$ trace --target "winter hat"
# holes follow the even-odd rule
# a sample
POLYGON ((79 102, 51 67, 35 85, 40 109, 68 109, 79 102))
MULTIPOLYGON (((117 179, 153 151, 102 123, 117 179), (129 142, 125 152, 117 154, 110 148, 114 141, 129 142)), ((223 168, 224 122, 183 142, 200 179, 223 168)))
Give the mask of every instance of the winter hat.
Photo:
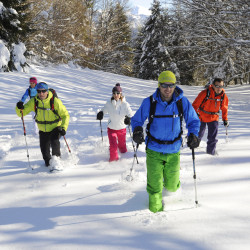
POLYGON ((37 84, 37 78, 36 77, 32 77, 29 79, 30 83, 35 83, 36 86, 37 84))
POLYGON ((120 83, 117 83, 114 88, 113 87, 112 93, 116 92, 120 92, 121 93, 122 92, 122 88, 120 87, 120 83))
POLYGON ((41 82, 37 85, 37 89, 44 89, 48 90, 48 86, 45 82, 41 82))
POLYGON ((174 74, 175 73, 173 73, 170 71, 164 71, 161 73, 160 74, 158 78, 158 83, 160 83, 158 84, 167 82, 174 83, 175 85, 176 81, 176 78, 174 74))

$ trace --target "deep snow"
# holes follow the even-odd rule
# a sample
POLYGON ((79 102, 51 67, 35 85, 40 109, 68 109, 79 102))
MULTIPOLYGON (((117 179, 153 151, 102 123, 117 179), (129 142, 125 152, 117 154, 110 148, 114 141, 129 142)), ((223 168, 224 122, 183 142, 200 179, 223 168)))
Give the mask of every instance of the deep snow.
MULTIPOLYGON (((228 139, 221 121, 219 129, 218 156, 210 156, 205 153, 205 136, 196 152, 195 164, 197 177, 197 194, 199 207, 195 208, 195 198, 193 172, 193 163, 190 149, 185 146, 181 149, 181 176, 182 190, 178 195, 169 197, 165 212, 154 214, 147 209, 147 203, 145 161, 145 146, 140 146, 138 152, 139 165, 135 164, 134 182, 129 182, 125 180, 133 161, 133 150, 129 131, 127 137, 128 152, 122 156, 118 163, 108 163, 107 115, 102 122, 104 142, 101 141, 100 123, 96 119, 96 113, 110 97, 113 86, 119 82, 133 111, 136 111, 144 98, 152 94, 158 83, 92 70, 75 68, 67 66, 50 67, 33 66, 29 73, 0 73, 0 108, 1 112, 0 129, 0 188, 1 192, 0 213, 0 249, 158 249, 187 249, 208 250, 249 249, 250 245, 250 197, 249 193, 250 189, 250 85, 227 87, 226 92, 229 97, 229 120, 228 139), (61 139, 62 157, 65 171, 51 174, 44 165, 39 148, 39 141, 34 132, 31 114, 24 118, 27 131, 27 139, 30 163, 34 170, 29 169, 25 140, 21 120, 15 113, 15 105, 28 86, 29 76, 36 76, 39 81, 44 81, 54 88, 70 113, 70 122, 66 138, 72 152, 70 155, 63 139, 61 139)), ((189 100, 193 101, 202 87, 181 86, 189 100)))

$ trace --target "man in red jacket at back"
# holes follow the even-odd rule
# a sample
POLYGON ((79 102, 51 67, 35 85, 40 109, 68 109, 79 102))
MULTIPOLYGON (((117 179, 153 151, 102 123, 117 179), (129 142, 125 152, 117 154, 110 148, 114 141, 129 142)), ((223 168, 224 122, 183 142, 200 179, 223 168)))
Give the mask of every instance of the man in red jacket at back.
POLYGON ((223 111, 222 112, 222 119, 225 127, 229 127, 228 116, 227 118, 228 112, 228 98, 223 88, 224 86, 224 81, 219 78, 215 78, 212 84, 205 90, 201 91, 195 100, 192 105, 199 117, 201 122, 200 129, 198 136, 200 140, 204 134, 206 129, 206 125, 208 126, 207 149, 207 153, 212 155, 216 155, 216 145, 218 140, 216 139, 218 131, 219 114, 219 110, 223 111))

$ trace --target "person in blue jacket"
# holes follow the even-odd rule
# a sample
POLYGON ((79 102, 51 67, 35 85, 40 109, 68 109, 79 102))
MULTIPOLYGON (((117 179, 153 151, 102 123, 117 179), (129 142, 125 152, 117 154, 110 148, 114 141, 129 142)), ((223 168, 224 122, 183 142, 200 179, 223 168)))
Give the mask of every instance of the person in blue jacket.
POLYGON ((144 141, 143 125, 146 119, 148 119, 149 123, 146 130, 147 134, 145 142, 146 146, 147 183, 147 190, 149 197, 149 210, 153 212, 163 211, 162 196, 162 192, 164 188, 170 192, 176 192, 180 186, 180 182, 179 178, 180 174, 180 148, 182 144, 182 135, 181 114, 180 110, 182 109, 182 113, 185 120, 188 131, 188 146, 193 149, 199 146, 200 141, 198 138, 198 134, 200 126, 200 121, 196 113, 191 104, 183 94, 183 90, 176 85, 176 76, 170 71, 163 71, 158 78, 158 87, 152 97, 145 98, 140 107, 131 119, 131 123, 133 132, 133 140, 138 144, 142 144, 144 141), (155 111, 153 117, 150 108, 154 101, 155 111), (180 98, 182 107, 178 107, 180 98))
MULTIPOLYGON (((30 85, 26 90, 20 101, 20 103, 21 101, 23 105, 24 103, 28 97, 33 98, 37 95, 37 78, 35 77, 31 77, 29 80, 30 85)), ((38 136, 39 129, 38 131, 37 125, 34 118, 35 116, 35 112, 33 112, 32 119, 33 117, 33 122, 35 131, 35 135, 36 133, 38 136)))
POLYGON ((35 77, 31 77, 29 80, 30 85, 29 88, 27 88, 24 94, 21 99, 21 102, 23 102, 23 104, 28 97, 32 98, 36 96, 37 94, 37 78, 35 77))

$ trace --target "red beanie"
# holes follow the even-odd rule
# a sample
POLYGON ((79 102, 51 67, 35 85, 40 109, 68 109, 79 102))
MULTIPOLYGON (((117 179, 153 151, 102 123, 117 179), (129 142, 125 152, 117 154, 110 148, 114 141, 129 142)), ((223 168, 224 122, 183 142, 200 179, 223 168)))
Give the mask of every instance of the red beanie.
POLYGON ((34 82, 36 85, 37 83, 37 78, 35 77, 31 77, 29 81, 31 82, 29 83, 34 82))

